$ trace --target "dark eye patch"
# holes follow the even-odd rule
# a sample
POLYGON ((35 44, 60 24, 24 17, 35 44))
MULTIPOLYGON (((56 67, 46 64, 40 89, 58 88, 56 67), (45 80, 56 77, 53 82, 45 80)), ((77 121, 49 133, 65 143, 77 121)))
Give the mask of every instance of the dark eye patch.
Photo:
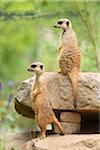
POLYGON ((60 26, 63 22, 62 21, 58 21, 58 23, 60 26))
POLYGON ((43 65, 40 65, 41 71, 43 69, 43 65))
POLYGON ((69 25, 69 21, 66 22, 67 26, 69 25))
POLYGON ((35 65, 31 65, 32 68, 35 68, 37 66, 35 65))

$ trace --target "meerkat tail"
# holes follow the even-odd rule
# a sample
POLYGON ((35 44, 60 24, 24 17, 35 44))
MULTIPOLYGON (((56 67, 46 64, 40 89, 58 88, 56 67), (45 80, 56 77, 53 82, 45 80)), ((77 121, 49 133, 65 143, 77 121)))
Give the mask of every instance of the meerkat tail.
POLYGON ((78 86, 79 72, 76 70, 71 70, 73 71, 68 74, 72 85, 73 94, 74 98, 74 106, 76 110, 77 107, 77 90, 78 86))
POLYGON ((64 135, 64 131, 60 123, 56 117, 55 117, 53 122, 54 122, 60 131, 61 132, 60 135, 64 135))

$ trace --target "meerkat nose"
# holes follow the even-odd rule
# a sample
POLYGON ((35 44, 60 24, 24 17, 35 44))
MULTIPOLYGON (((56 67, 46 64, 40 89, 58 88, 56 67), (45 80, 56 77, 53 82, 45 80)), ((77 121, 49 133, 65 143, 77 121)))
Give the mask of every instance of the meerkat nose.
POLYGON ((57 27, 55 24, 53 27, 57 27))
POLYGON ((30 71, 29 67, 27 70, 28 71, 30 71))

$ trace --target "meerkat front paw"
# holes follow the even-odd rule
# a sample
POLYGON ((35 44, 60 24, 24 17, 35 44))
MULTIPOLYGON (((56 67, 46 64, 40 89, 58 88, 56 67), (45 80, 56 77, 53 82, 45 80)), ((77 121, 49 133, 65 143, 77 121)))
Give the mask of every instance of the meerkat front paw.
POLYGON ((61 70, 58 70, 58 73, 61 73, 61 70))
POLYGON ((60 53, 60 49, 61 50, 63 46, 61 46, 63 45, 59 46, 58 51, 59 49, 59 53, 60 53))

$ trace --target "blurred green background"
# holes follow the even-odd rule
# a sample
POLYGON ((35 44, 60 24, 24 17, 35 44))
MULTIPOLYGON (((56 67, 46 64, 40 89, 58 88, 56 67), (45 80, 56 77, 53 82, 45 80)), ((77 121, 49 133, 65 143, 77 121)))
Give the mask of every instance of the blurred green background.
POLYGON ((92 1, 80 0, 82 1, 73 0, 69 1, 65 0, 64 1, 60 0, 19 0, 0 0, 0 115, 3 131, 9 132, 19 130, 24 128, 29 129, 34 126, 31 120, 24 119, 16 113, 13 107, 13 102, 10 103, 11 97, 15 95, 16 89, 22 80, 29 78, 30 74, 26 71, 28 66, 33 60, 37 60, 43 62, 46 67, 46 71, 58 71, 57 57, 61 31, 54 29, 53 26, 60 17, 68 18, 71 20, 78 39, 79 46, 81 51, 81 71, 86 72, 100 72, 100 48, 99 50, 100 44, 99 40, 100 38, 100 6, 100 1, 92 1), (25 120, 23 124, 22 119, 25 120), (25 125, 25 121, 27 122, 25 125))

